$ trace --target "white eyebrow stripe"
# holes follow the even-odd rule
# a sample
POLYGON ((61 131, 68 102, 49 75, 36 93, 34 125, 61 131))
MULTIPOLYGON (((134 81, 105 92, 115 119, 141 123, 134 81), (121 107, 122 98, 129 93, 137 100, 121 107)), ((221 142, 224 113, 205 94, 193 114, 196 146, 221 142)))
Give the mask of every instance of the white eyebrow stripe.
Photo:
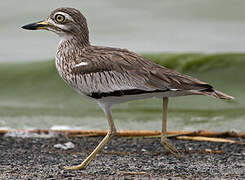
POLYGON ((82 62, 80 63, 75 65, 75 67, 83 66, 87 66, 89 64, 86 62, 82 62))
POLYGON ((74 21, 72 17, 68 14, 63 12, 58 12, 54 14, 54 17, 58 14, 64 15, 66 18, 67 19, 71 21, 74 21))

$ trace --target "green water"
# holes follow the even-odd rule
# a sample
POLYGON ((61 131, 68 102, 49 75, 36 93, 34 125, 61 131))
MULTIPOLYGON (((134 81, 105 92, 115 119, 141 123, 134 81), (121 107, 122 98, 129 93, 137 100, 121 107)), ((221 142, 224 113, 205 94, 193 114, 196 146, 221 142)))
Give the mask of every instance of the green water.
MULTIPOLYGON (((53 129, 57 128, 88 129, 106 129, 107 123, 103 113, 95 102, 79 95, 63 82, 56 71, 54 60, 37 62, 3 63, 0 64, 0 127, 17 128, 40 128, 44 129, 49 128, 53 129)), ((215 54, 211 55, 207 54, 144 54, 144 56, 155 62, 195 77, 211 84, 217 89, 235 97, 235 101, 224 101, 215 99, 208 97, 196 96, 180 97, 170 99, 168 119, 168 130, 198 130, 202 129, 219 131, 226 130, 236 130, 245 131, 245 74, 244 70, 245 64, 245 54, 215 54)), ((113 110, 113 116, 118 129, 143 129, 156 130, 161 127, 161 100, 157 99, 149 99, 147 100, 133 101, 115 106, 113 110)))

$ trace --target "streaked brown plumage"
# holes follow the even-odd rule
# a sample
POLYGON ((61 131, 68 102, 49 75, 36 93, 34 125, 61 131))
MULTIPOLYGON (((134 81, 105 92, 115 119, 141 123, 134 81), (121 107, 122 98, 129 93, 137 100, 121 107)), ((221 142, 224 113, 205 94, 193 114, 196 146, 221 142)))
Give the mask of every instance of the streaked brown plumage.
POLYGON ((126 101, 154 97, 163 98, 163 123, 161 141, 165 148, 178 157, 180 153, 166 140, 166 122, 168 97, 188 95, 205 95, 223 99, 232 99, 232 97, 218 91, 214 89, 211 85, 188 76, 166 68, 157 64, 152 63, 143 57, 124 49, 106 47, 92 46, 89 41, 89 33, 85 17, 77 10, 71 8, 58 8, 52 12, 48 18, 44 21, 23 26, 23 28, 32 30, 39 29, 44 29, 52 31, 58 34, 62 39, 58 47, 56 55, 56 66, 61 77, 68 84, 79 93, 87 96, 96 100, 107 116, 109 126, 109 130, 107 135, 87 159, 84 160, 80 165, 66 168, 71 170, 85 168, 97 153, 103 146, 116 132, 111 115, 111 105, 126 101))

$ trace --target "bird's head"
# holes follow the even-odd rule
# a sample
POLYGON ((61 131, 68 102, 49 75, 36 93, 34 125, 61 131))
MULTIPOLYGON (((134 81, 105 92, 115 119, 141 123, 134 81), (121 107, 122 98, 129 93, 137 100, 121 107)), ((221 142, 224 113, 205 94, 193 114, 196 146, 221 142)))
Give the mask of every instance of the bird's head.
POLYGON ((89 43, 89 33, 87 25, 86 19, 79 10, 77 10, 73 8, 58 8, 51 12, 50 14, 45 20, 34 23, 29 24, 22 26, 23 29, 32 30, 47 30, 52 31, 59 35, 62 38, 69 39, 67 38, 73 37, 78 38, 86 43, 89 43))

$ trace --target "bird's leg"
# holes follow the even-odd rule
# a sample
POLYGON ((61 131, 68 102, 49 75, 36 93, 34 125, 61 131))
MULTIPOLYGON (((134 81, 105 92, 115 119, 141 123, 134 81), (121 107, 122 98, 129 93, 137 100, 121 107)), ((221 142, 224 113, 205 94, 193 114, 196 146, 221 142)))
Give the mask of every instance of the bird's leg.
POLYGON ((162 128, 161 139, 161 143, 164 147, 164 148, 170 152, 179 159, 180 155, 179 153, 173 145, 172 146, 170 142, 167 138, 167 132, 166 134, 167 130, 166 131, 167 127, 167 114, 168 102, 168 98, 163 97, 165 98, 163 98, 163 102, 162 119, 162 128))
POLYGON ((65 170, 74 170, 85 169, 90 162, 94 157, 103 147, 116 133, 116 129, 110 112, 108 112, 107 117, 108 122, 109 126, 109 130, 107 134, 103 139, 93 151, 80 165, 72 166, 68 167, 64 167, 65 170))

